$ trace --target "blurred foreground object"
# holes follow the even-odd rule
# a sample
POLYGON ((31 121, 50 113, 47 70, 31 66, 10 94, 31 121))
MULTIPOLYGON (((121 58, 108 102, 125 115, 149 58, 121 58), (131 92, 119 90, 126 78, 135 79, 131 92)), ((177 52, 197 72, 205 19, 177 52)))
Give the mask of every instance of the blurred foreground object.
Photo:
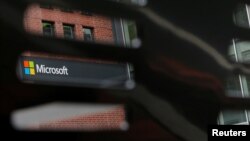
POLYGON ((128 130, 128 123, 126 120, 126 116, 124 107, 120 105, 111 105, 89 104, 82 104, 62 103, 58 103, 54 102, 54 103, 47 104, 30 108, 18 110, 13 112, 12 117, 12 123, 15 128, 19 130, 26 130, 51 131, 55 130, 56 131, 90 131, 111 130, 128 130))

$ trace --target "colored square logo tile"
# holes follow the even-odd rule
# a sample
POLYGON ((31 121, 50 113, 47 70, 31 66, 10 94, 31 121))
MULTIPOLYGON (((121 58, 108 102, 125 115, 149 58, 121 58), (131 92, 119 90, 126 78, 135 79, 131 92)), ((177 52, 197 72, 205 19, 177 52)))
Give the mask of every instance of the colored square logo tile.
POLYGON ((24 65, 23 63, 24 67, 29 67, 29 61, 24 61, 24 63, 23 61, 24 65))
POLYGON ((29 66, 30 68, 34 68, 34 62, 33 61, 29 61, 29 66))
POLYGON ((27 75, 33 75, 34 77, 35 73, 35 67, 34 69, 35 65, 34 61, 29 61, 25 60, 24 62, 23 60, 24 69, 24 73, 27 75))
POLYGON ((35 69, 31 68, 30 71, 30 75, 35 75, 35 69))
POLYGON ((25 68, 24 71, 26 75, 29 75, 30 73, 30 69, 29 68, 25 68))

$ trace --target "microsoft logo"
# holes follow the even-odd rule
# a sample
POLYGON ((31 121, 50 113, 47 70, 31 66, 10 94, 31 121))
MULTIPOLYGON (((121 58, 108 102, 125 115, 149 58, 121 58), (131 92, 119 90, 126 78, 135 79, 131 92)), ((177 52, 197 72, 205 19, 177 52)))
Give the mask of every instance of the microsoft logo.
POLYGON ((69 75, 68 72, 68 68, 66 66, 58 67, 60 68, 56 67, 47 66, 44 64, 35 64, 34 61, 32 61, 24 60, 23 62, 24 70, 24 74, 27 75, 33 76, 37 74, 41 74, 54 75, 67 75, 65 76, 69 75))
POLYGON ((24 71, 25 75, 35 75, 35 66, 34 61, 29 61, 25 60, 23 63, 24 67, 24 71))

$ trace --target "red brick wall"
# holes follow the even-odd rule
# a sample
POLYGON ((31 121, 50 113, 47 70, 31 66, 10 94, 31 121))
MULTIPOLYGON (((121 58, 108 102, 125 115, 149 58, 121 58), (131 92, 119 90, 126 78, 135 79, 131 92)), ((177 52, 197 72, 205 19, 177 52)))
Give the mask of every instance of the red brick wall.
POLYGON ((70 24, 74 25, 75 31, 75 35, 76 39, 83 40, 83 36, 82 27, 86 26, 87 27, 92 27, 93 29, 94 37, 95 41, 100 42, 105 42, 112 43, 114 42, 112 28, 112 20, 109 18, 98 15, 92 15, 90 16, 81 14, 80 11, 74 11, 73 13, 65 12, 64 12, 57 8, 51 9, 40 8, 40 6, 38 5, 31 5, 27 10, 25 14, 24 22, 25 28, 29 31, 33 33, 37 33, 42 34, 42 20, 54 22, 55 24, 55 28, 56 36, 59 37, 63 37, 63 24, 70 24))
POLYGON ((74 130, 92 131, 105 130, 127 130, 128 127, 122 127, 127 123, 126 118, 126 116, 125 111, 123 106, 119 106, 119 107, 111 109, 107 109, 106 111, 102 111, 97 113, 84 114, 80 114, 76 116, 68 117, 63 117, 60 119, 52 121, 46 121, 43 123, 39 123, 39 125, 37 126, 31 126, 29 127, 33 130, 51 130, 55 129, 60 130, 74 130))

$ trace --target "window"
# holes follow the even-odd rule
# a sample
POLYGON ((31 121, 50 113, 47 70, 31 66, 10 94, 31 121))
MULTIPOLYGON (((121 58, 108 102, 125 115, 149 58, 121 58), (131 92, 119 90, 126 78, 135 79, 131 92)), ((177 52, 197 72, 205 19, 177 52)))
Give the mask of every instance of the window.
POLYGON ((46 36, 54 36, 55 35, 54 28, 54 23, 52 22, 48 22, 44 21, 42 22, 43 30, 43 35, 46 36))
POLYGON ((68 39, 74 39, 74 26, 72 25, 68 25, 64 24, 63 27, 64 33, 64 37, 68 39))
POLYGON ((228 96, 233 97, 242 97, 242 93, 240 84, 240 80, 238 75, 231 75, 233 76, 229 76, 227 79, 227 82, 225 88, 227 90, 225 90, 228 96))
POLYGON ((226 125, 230 125, 242 123, 246 123, 248 122, 247 118, 246 111, 242 110, 243 111, 224 111, 222 112, 223 116, 223 122, 224 120, 223 124, 226 125))
POLYGON ((249 24, 247 10, 248 6, 245 5, 245 4, 242 4, 238 5, 234 13, 234 21, 236 25, 242 27, 249 28, 249 24))
POLYGON ((250 61, 250 49, 248 46, 248 50, 242 51, 242 58, 245 63, 249 63, 250 61))
POLYGON ((137 33, 136 23, 132 21, 128 21, 127 24, 128 24, 128 28, 129 36, 131 41, 134 39, 136 39, 138 34, 137 33))
MULTIPOLYGON (((248 94, 248 83, 249 79, 247 76, 241 75, 234 75, 228 77, 226 85, 226 92, 229 97, 246 97, 248 94)), ((223 124, 248 124, 248 111, 244 110, 235 111, 229 110, 225 111, 224 110, 221 114, 221 118, 220 123, 223 124)), ((232 61, 237 62, 241 62, 245 59, 248 59, 249 55, 248 49, 249 47, 249 45, 247 49, 247 43, 245 42, 243 42, 238 39, 233 39, 232 45, 230 46, 229 51, 229 59, 230 57, 232 61)))
POLYGON ((126 46, 131 46, 133 41, 133 40, 138 38, 138 34, 136 24, 134 21, 124 20, 123 21, 123 27, 125 39, 125 42, 126 46))
POLYGON ((93 41, 94 40, 93 37, 93 28, 84 27, 83 30, 83 34, 85 42, 86 41, 93 41))

